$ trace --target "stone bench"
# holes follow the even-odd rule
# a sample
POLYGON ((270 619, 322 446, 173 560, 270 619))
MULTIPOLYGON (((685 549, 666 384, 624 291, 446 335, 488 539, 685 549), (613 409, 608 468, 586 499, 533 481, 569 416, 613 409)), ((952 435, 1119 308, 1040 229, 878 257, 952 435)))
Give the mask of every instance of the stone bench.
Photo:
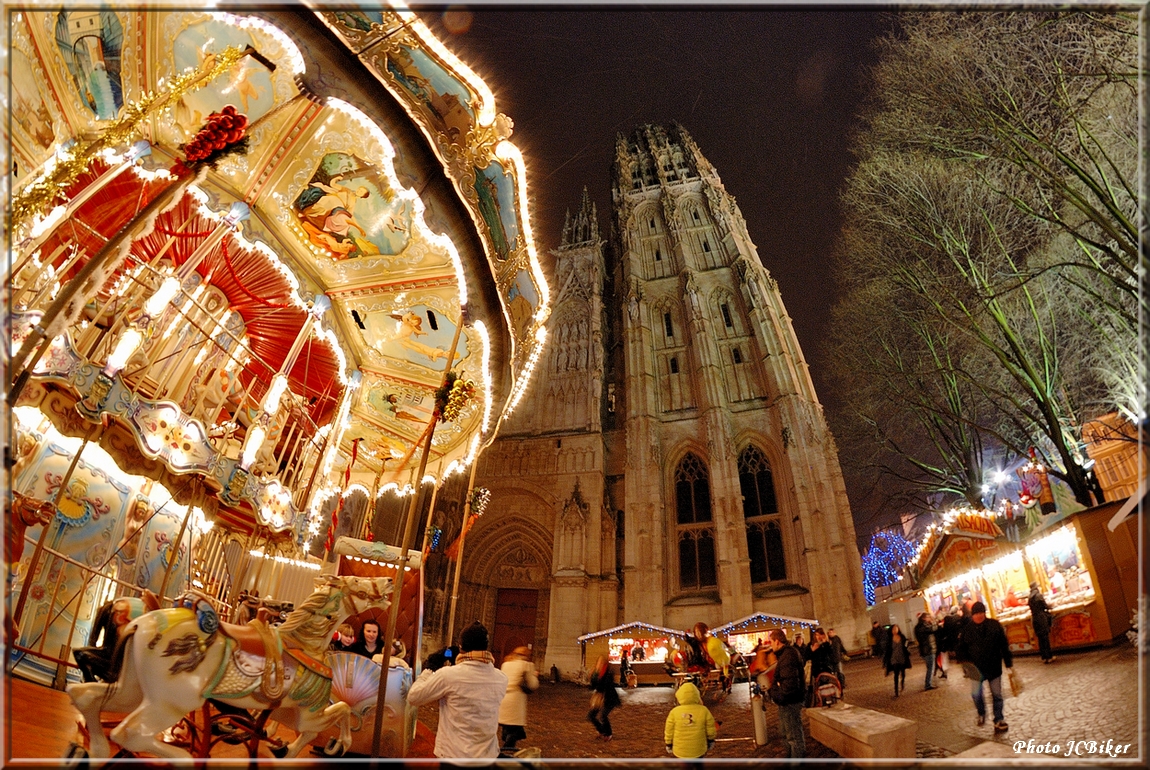
POLYGON ((844 703, 840 701, 833 706, 804 709, 808 718, 812 737, 841 756, 847 758, 914 758, 916 754, 916 738, 917 722, 844 703))

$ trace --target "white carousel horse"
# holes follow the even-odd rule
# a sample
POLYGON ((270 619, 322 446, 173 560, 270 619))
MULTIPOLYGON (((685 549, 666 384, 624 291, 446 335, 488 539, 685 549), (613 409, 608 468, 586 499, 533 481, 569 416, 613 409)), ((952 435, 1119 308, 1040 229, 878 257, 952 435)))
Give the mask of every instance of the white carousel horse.
POLYGON ((337 723, 340 730, 339 749, 345 752, 351 742, 349 704, 330 701, 332 671, 322 662, 334 630, 349 616, 374 608, 386 609, 391 588, 391 579, 326 576, 316 578, 317 589, 277 629, 256 621, 247 626, 215 625, 214 615, 204 618, 191 609, 175 608, 149 612, 124 627, 123 663, 116 682, 72 684, 66 689, 88 726, 90 755, 94 758, 109 758, 111 748, 100 726, 101 712, 125 712, 129 713, 111 732, 111 739, 125 749, 173 759, 191 759, 189 752, 160 740, 157 736, 200 707, 208 697, 243 709, 271 710, 269 718, 299 732, 299 737, 288 747, 287 756, 292 758, 320 732, 337 723), (263 655, 270 646, 277 654, 263 655))

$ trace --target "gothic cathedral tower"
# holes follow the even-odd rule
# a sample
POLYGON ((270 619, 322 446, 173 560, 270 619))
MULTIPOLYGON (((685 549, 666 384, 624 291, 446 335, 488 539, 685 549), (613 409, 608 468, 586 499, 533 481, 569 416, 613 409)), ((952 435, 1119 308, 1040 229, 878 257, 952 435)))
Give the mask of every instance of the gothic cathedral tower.
POLYGON ((761 263, 736 203, 688 133, 678 124, 642 127, 618 139, 613 170, 613 235, 618 256, 613 273, 620 342, 625 460, 622 572, 625 618, 684 628, 701 619, 715 626, 756 612, 813 618, 836 628, 848 642, 860 642, 866 630, 861 564, 836 449, 776 283, 761 263))
POLYGON ((644 126, 616 143, 611 241, 601 238, 596 209, 585 190, 579 212, 567 220, 555 258, 549 339, 528 394, 481 457, 476 483, 492 490, 490 509, 469 533, 462 573, 460 616, 487 622, 497 658, 518 644, 534 644, 536 659, 569 675, 584 665, 577 637, 633 621, 685 629, 700 620, 714 626, 758 612, 817 620, 836 628, 849 646, 862 646, 867 628, 860 559, 835 447, 776 284, 762 265, 735 201, 686 131, 676 126, 644 126))

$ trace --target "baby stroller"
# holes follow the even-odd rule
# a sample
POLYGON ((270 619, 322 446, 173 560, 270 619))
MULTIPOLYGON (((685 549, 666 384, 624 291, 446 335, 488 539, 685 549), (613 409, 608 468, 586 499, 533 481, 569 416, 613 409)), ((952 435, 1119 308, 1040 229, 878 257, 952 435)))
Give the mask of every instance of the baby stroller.
POLYGON ((838 676, 832 673, 825 672, 819 674, 812 683, 811 692, 811 707, 828 707, 834 705, 842 696, 842 688, 838 676))

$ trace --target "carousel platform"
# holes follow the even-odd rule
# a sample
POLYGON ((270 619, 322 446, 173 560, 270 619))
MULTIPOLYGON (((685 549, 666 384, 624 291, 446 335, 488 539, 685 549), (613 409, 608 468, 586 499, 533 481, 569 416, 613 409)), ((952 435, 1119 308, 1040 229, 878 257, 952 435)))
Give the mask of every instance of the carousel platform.
POLYGON ((5 709, 8 721, 4 759, 60 759, 66 756, 77 732, 77 722, 79 715, 66 693, 18 678, 8 677, 5 683, 5 709))
MULTIPOLYGON (((80 715, 65 692, 10 676, 5 682, 4 705, 9 720, 4 749, 4 765, 9 760, 58 760, 67 756, 71 745, 77 738, 77 725, 80 715)), ((416 735, 409 750, 409 758, 434 758, 433 751, 435 736, 423 723, 417 723, 416 735)), ((213 749, 212 758, 247 759, 245 746, 220 743, 213 749)), ((294 737, 295 733, 281 726, 278 733, 283 737, 294 737)), ((306 749, 300 756, 301 761, 311 757, 306 749)), ((116 718, 115 714, 107 713, 105 718, 116 718)), ((267 753, 261 746, 261 755, 267 753)))

